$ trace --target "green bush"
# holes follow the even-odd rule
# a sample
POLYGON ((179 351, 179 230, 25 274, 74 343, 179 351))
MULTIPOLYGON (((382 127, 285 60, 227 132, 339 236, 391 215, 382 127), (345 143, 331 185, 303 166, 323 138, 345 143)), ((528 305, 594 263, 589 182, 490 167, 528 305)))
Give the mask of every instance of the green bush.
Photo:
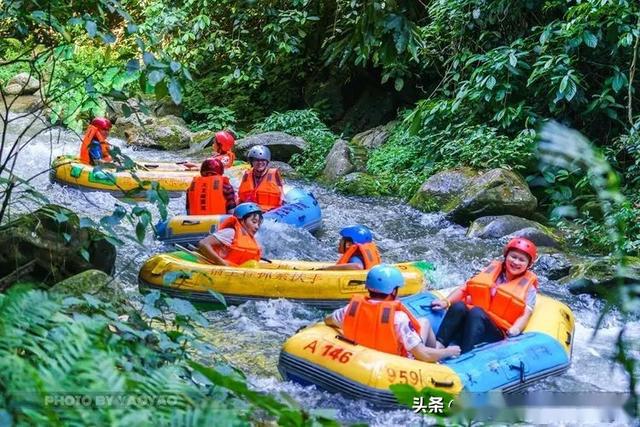
POLYGON ((326 163, 326 158, 337 138, 320 119, 315 111, 311 110, 294 110, 281 113, 274 113, 268 117, 253 130, 257 132, 280 131, 291 135, 300 137, 308 143, 308 148, 300 155, 295 154, 292 158, 291 163, 302 175, 311 178, 318 176, 324 168, 326 163))

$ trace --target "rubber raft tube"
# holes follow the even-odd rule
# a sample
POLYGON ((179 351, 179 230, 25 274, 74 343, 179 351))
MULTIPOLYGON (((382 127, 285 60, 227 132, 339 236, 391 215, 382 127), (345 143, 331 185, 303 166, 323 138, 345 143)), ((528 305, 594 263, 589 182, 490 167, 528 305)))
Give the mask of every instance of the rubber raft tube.
MULTIPOLYGON (((57 157, 52 163, 50 175, 50 181, 56 183, 86 191, 100 191, 107 192, 117 197, 129 196, 141 186, 140 182, 158 182, 163 189, 167 191, 170 197, 178 197, 188 189, 194 176, 199 176, 199 169, 190 169, 184 166, 184 162, 151 162, 141 161, 136 163, 136 169, 133 173, 129 171, 120 171, 110 168, 99 168, 82 163, 75 156, 63 155, 57 157)), ((233 179, 238 179, 247 167, 246 163, 226 169, 224 174, 233 179)), ((142 189, 148 189, 151 185, 143 184, 142 189)), ((144 198, 144 194, 137 195, 144 198)))
MULTIPOLYGON (((312 193, 299 188, 290 188, 285 185, 285 203, 280 207, 264 213, 264 220, 287 224, 313 232, 320 228, 322 221, 321 209, 318 202, 312 193)), ((156 224, 155 229, 156 237, 163 242, 173 244, 177 243, 182 244, 195 243, 207 235, 216 231, 218 226, 229 215, 179 215, 156 224)))
MULTIPOLYGON (((367 293, 364 286, 367 270, 335 271, 317 270, 313 269, 335 264, 330 262, 290 261, 274 260, 270 262, 263 261, 257 262, 251 261, 249 266, 237 267, 218 266, 202 262, 197 256, 184 252, 178 251, 153 256, 145 262, 139 273, 139 282, 141 290, 159 290, 170 295, 199 303, 218 303, 217 298, 208 291, 213 291, 222 295, 228 304, 239 304, 252 300, 260 300, 272 298, 284 298, 321 308, 331 309, 344 305, 354 295, 367 293)), ((402 295, 414 294, 423 290, 426 282, 425 271, 431 268, 430 264, 423 261, 396 264, 406 280, 406 284, 401 290, 402 295)))
MULTIPOLYGON (((287 340, 284 344, 279 357, 279 371, 284 379, 305 385, 314 385, 330 392, 341 393, 355 399, 364 399, 379 407, 395 407, 399 405, 389 387, 393 384, 409 384, 418 390, 428 387, 438 389, 455 395, 461 392, 480 393, 496 390, 507 392, 516 391, 544 378, 559 375, 570 367, 574 329, 574 315, 566 305, 547 296, 539 294, 533 314, 523 334, 495 343, 482 345, 463 355, 436 363, 429 363, 381 352, 358 345, 342 337, 336 329, 320 324, 308 327, 287 340)), ((403 298, 403 302, 415 315, 429 318, 436 333, 445 314, 430 310, 431 301, 442 296, 437 293, 426 292, 403 298)))

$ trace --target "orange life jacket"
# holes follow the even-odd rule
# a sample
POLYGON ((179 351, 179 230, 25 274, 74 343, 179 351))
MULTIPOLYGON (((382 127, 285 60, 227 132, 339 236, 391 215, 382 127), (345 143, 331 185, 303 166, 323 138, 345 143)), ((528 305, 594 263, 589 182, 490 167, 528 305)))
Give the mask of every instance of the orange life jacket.
POLYGON ((237 218, 232 216, 223 221, 218 228, 220 230, 227 228, 234 228, 235 232, 235 235, 228 253, 224 259, 234 265, 238 266, 250 260, 254 260, 259 261, 261 257, 261 250, 254 237, 249 234, 237 218))
POLYGON ((377 350, 406 357, 408 353, 395 331, 394 321, 396 312, 402 312, 408 315, 411 324, 418 334, 420 333, 420 324, 410 311, 405 308, 399 300, 387 301, 373 301, 361 295, 352 297, 346 311, 342 327, 345 337, 361 345, 377 350))
POLYGON ((370 269, 374 266, 380 264, 381 260, 379 252, 375 243, 371 242, 370 243, 360 244, 352 244, 345 252, 335 264, 347 264, 353 256, 359 256, 363 260, 365 269, 370 269))
POLYGON ((231 167, 235 161, 236 157, 234 153, 231 151, 229 151, 225 153, 216 153, 213 158, 219 160, 223 165, 225 169, 231 167))
MULTIPOLYGON (((238 195, 239 203, 250 202, 257 203, 263 211, 269 211, 282 205, 283 191, 281 186, 277 184, 278 181, 276 177, 280 178, 278 169, 273 168, 269 168, 258 184, 257 188, 254 188, 254 180, 253 169, 246 171, 243 176, 238 191, 238 195)), ((281 178, 279 181, 282 182, 281 178)))
POLYGON ((91 164, 91 160, 89 154, 89 146, 92 140, 96 139, 100 142, 102 154, 102 158, 104 161, 111 162, 112 159, 109 153, 109 146, 106 140, 98 128, 90 124, 85 133, 81 146, 80 153, 79 157, 81 162, 87 164, 91 164))
POLYGON ((487 313, 496 326, 504 330, 509 329, 518 318, 524 314, 526 303, 526 295, 531 286, 537 287, 538 281, 536 275, 528 270, 520 277, 496 286, 496 281, 502 270, 502 261, 493 261, 487 268, 467 281, 464 296, 468 307, 480 307, 487 313), (491 290, 495 286, 495 295, 491 296, 491 290))
POLYGON ((224 176, 198 176, 193 178, 192 182, 187 192, 188 210, 188 215, 207 215, 226 214, 226 200, 223 193, 223 188, 224 184, 229 184, 228 178, 224 176))

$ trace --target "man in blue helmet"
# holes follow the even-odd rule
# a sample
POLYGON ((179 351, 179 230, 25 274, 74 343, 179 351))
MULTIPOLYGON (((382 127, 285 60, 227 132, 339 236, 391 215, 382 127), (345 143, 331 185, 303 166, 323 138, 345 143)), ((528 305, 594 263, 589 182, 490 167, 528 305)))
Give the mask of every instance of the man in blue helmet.
POLYGON ((356 270, 369 269, 381 263, 381 259, 377 247, 373 241, 373 235, 368 227, 361 225, 356 225, 344 228, 340 232, 341 237, 338 247, 338 252, 342 255, 335 265, 323 268, 323 270, 356 270))
POLYGON ((397 300, 398 289, 404 285, 404 277, 398 268, 384 263, 371 268, 366 277, 366 287, 369 292, 368 298, 361 295, 354 296, 346 307, 336 310, 324 320, 327 325, 341 328, 346 338, 360 345, 384 352, 427 362, 434 362, 447 357, 454 357, 460 355, 460 347, 454 345, 443 348, 436 348, 436 338, 427 318, 417 318, 397 300))

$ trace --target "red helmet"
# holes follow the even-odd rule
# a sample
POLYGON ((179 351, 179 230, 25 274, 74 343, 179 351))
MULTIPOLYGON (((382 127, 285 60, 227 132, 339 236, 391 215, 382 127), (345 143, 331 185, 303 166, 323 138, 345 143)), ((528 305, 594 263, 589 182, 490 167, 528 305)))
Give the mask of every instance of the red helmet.
POLYGON ((95 117, 91 122, 91 124, 99 129, 104 130, 109 130, 112 126, 112 124, 110 120, 106 118, 102 117, 95 117))
POLYGON ((202 176, 215 175, 222 175, 224 171, 224 166, 220 160, 213 158, 211 158, 204 161, 201 166, 200 172, 202 176))
POLYGON ((537 248, 534 243, 527 239, 518 237, 513 239, 509 241, 504 250, 504 256, 506 256, 509 250, 516 249, 522 251, 530 257, 530 264, 536 260, 537 256, 537 248))
POLYGON ((227 152, 231 150, 234 146, 235 140, 234 136, 228 131, 220 131, 215 133, 215 138, 216 142, 220 145, 220 147, 223 152, 227 152))

